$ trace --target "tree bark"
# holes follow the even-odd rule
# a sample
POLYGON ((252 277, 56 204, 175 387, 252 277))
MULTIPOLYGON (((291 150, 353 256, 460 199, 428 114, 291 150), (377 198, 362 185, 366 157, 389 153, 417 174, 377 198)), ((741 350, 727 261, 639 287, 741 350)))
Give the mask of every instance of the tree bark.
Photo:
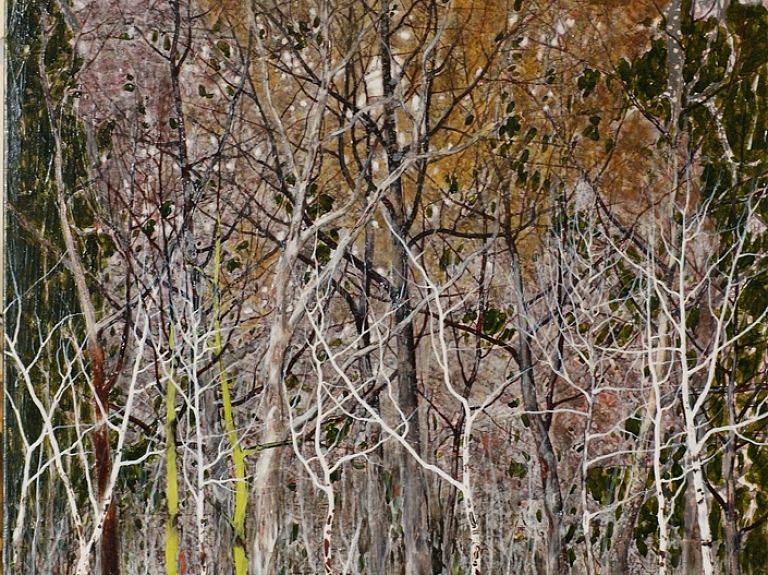
MULTIPOLYGON (((276 547, 279 531, 280 491, 282 487, 280 479, 280 447, 270 447, 284 437, 285 421, 282 406, 282 376, 285 353, 291 335, 283 306, 281 307, 271 332, 267 358, 268 363, 264 393, 259 414, 263 427, 261 438, 261 444, 264 448, 258 455, 254 479, 256 532, 254 537, 253 552, 253 574, 258 575, 266 575, 276 572, 276 547)), ((288 269, 281 269, 285 273, 276 275, 276 301, 283 302, 290 274, 288 269)), ((292 261, 289 253, 284 261, 292 261)), ((278 265, 283 268, 288 266, 278 265)))
POLYGON ((640 511, 646 500, 645 487, 648 474, 645 470, 649 468, 651 461, 651 442, 654 421, 653 414, 656 410, 655 393, 651 392, 649 397, 643 420, 638 433, 633 461, 629 469, 628 483, 624 498, 629 501, 623 507, 622 512, 616 523, 616 533, 610 550, 606 555, 605 568, 609 574, 629 573, 629 555, 634 542, 634 528, 640 511))
MULTIPOLYGON (((383 487, 382 467, 384 451, 380 445, 375 451, 368 456, 365 479, 365 496, 367 529, 366 572, 371 575, 385 573, 387 549, 385 531, 388 527, 389 521, 386 515, 383 487)), ((355 316, 356 326, 361 338, 361 347, 368 348, 371 342, 368 320, 368 309, 370 293, 370 277, 368 270, 372 265, 374 242, 374 234, 370 222, 365 229, 365 277, 364 289, 353 312, 355 316)), ((360 361, 361 371, 365 379, 375 385, 375 381, 370 356, 366 354, 360 361)), ((381 431, 379 426, 369 422, 366 439, 370 445, 376 445, 380 440, 381 431)), ((378 392, 374 391, 374 395, 371 399, 371 406, 380 414, 380 402, 378 392)))
MULTIPOLYGON (((411 306, 408 282, 409 278, 409 260, 405 245, 407 216, 404 199, 402 178, 398 178, 391 184, 388 206, 390 213, 392 229, 392 263, 393 289, 392 300, 395 322, 399 330, 396 341, 397 355, 397 397, 399 406, 408 423, 407 442, 421 455, 421 438, 418 412, 416 360, 416 345, 413 324, 410 318, 411 306)), ((432 560, 430 546, 427 539, 427 491, 423 468, 402 448, 399 465, 401 486, 403 531, 405 554, 405 575, 432 575, 432 560)), ((398 146, 395 112, 395 82, 392 72, 392 53, 390 39, 390 0, 381 0, 379 25, 380 52, 384 95, 384 126, 382 131, 385 141, 388 173, 393 173, 401 169, 402 153, 398 146)))
POLYGON ((517 357, 521 376, 521 387, 523 404, 526 411, 535 444, 544 495, 544 509, 547 520, 548 533, 546 569, 547 575, 559 575, 566 572, 562 532, 563 520, 563 502, 559 483, 557 458, 550 438, 547 424, 538 403, 531 348, 531 332, 527 322, 528 314, 526 309, 522 270, 512 244, 512 261, 513 289, 515 300, 515 324, 520 344, 517 357))
POLYGON ((682 544, 682 553, 681 564, 683 573, 700 573, 702 569, 700 547, 700 539, 697 521, 695 498, 693 487, 693 483, 689 480, 686 486, 686 490, 684 496, 684 534, 682 544))
MULTIPOLYGON (((418 454, 422 454, 420 426, 418 411, 416 360, 416 347, 413 323, 409 318, 411 311, 408 282, 408 260, 400 230, 396 228, 393 232, 393 252, 395 297, 393 301, 395 321, 400 330, 397 336, 397 396, 400 409, 408 422, 407 441, 418 454)), ((401 449, 399 466, 400 470, 401 495, 403 501, 402 514, 405 555, 405 575, 428 575, 432 573, 432 563, 430 546, 427 537, 427 492, 424 470, 405 449, 401 449)), ((401 185, 399 181, 392 187, 398 189, 401 185)), ((394 195, 401 195, 403 191, 399 190, 394 195)), ((402 223, 395 218, 395 225, 402 223)))
POLYGON ((47 110, 55 146, 54 163, 57 192, 57 209, 64 242, 74 280, 79 305, 85 319, 87 343, 90 363, 90 374, 93 393, 94 427, 92 438, 95 460, 98 513, 104 514, 101 524, 102 533, 99 542, 99 562, 101 575, 120 575, 118 518, 110 488, 112 469, 112 457, 107 422, 109 410, 108 396, 111 382, 106 379, 104 351, 98 335, 96 312, 86 280, 86 271, 73 235, 69 212, 67 187, 64 177, 64 162, 61 135, 55 120, 57 114, 47 82, 47 72, 44 62, 40 61, 40 73, 43 78, 47 110))
POLYGON ((729 424, 731 428, 728 433, 728 437, 723 458, 723 471, 725 492, 723 506, 726 558, 726 572, 730 575, 741 575, 740 553, 742 532, 739 526, 739 519, 736 504, 736 493, 737 485, 734 472, 737 458, 736 447, 737 437, 734 429, 737 421, 736 410, 735 385, 735 374, 732 373, 729 378, 727 400, 729 424))

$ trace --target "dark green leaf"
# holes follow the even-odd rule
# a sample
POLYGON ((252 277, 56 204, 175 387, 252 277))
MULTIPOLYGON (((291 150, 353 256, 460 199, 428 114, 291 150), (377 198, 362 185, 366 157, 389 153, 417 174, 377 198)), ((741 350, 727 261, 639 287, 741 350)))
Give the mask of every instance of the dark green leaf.
POLYGON ((160 207, 160 214, 163 219, 165 219, 171 214, 173 206, 173 202, 167 199, 160 207))
POLYGON ((490 308, 483 313, 483 332, 487 335, 492 335, 498 332, 506 322, 507 318, 507 315, 499 310, 492 308, 490 308))
POLYGON ((510 477, 522 479, 526 477, 528 473, 528 466, 523 463, 517 462, 513 460, 509 466, 508 472, 510 477))
POLYGON ((586 68, 583 74, 577 79, 577 86, 582 92, 582 97, 585 98, 589 96, 594 90, 598 84, 601 78, 601 73, 597 70, 593 70, 589 68, 586 68))
POLYGON ((219 50, 223 53, 225 57, 230 58, 231 56, 231 50, 230 46, 226 41, 222 40, 219 40, 216 45, 219 50))

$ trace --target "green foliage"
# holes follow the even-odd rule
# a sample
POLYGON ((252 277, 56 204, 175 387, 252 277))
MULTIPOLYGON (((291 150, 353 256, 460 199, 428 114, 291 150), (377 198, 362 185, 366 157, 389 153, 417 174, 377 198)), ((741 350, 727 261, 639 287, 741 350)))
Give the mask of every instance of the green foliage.
POLYGON ((107 150, 111 148, 112 144, 112 134, 116 125, 114 120, 110 120, 102 123, 99 127, 97 134, 97 144, 100 150, 107 150))
POLYGON ((744 536, 743 547, 742 562, 743 566, 747 572, 753 575, 764 575, 768 574, 768 532, 764 526, 749 532, 744 536))
POLYGON ((755 516, 760 517, 768 512, 768 493, 765 488, 768 484, 768 449, 764 446, 751 444, 747 449, 746 457, 750 463, 749 469, 745 474, 745 479, 752 484, 759 487, 755 493, 744 492, 740 503, 745 507, 739 510, 743 513, 753 500, 757 507, 755 516))
POLYGON ((586 480, 586 486, 587 490, 594 500, 603 505, 610 505, 615 499, 617 489, 621 483, 622 469, 617 467, 608 467, 604 468, 596 467, 588 469, 586 480))
POLYGON ((683 72, 683 79, 689 83, 697 80, 689 89, 689 95, 697 95, 705 93, 724 80, 731 53, 731 49, 727 41, 727 33, 720 26, 715 29, 713 21, 699 21, 691 34, 685 36, 684 44, 686 57, 683 72))
POLYGON ((510 463, 508 471, 510 477, 522 479, 526 477, 528 473, 528 466, 524 463, 518 462, 513 460, 510 463))
POLYGON ((601 79, 601 71, 586 68, 581 76, 580 75, 577 81, 577 86, 579 90, 582 90, 582 98, 586 98, 594 91, 601 79))
POLYGON ((325 243, 319 240, 315 245, 315 249, 314 251, 313 258, 318 264, 323 265, 327 264, 330 260, 332 252, 331 248, 325 243))
POLYGON ((667 64, 668 58, 666 42, 661 39, 653 41, 651 50, 637 60, 633 67, 633 76, 632 80, 637 94, 643 101, 650 101, 660 96, 666 87, 668 79, 668 73, 667 64))
POLYGON ((498 309, 491 308, 483 311, 483 332, 487 335, 492 335, 497 333, 504 325, 507 319, 507 315, 498 309))
POLYGON ((637 415, 633 415, 626 420, 625 427, 625 431, 635 437, 637 437, 640 431, 642 423, 641 417, 637 415))
POLYGON ((651 49, 631 63, 621 58, 616 67, 616 74, 623 83, 628 92, 641 104, 647 112, 666 120, 669 116, 669 104, 666 99, 660 98, 666 89, 668 78, 668 58, 666 42, 665 38, 659 38, 652 41, 651 49))
POLYGON ((601 116, 594 115, 589 117, 589 124, 582 132, 583 136, 594 141, 600 141, 599 127, 601 120, 601 116))
POLYGON ((729 28, 738 34, 741 41, 736 71, 739 77, 746 77, 756 73, 768 62, 768 12, 762 4, 750 4, 735 2, 728 5, 727 18, 729 28))
POLYGON ((657 517, 658 505, 658 499, 651 497, 643 504, 640 510, 638 518, 633 533, 635 544, 638 551, 643 557, 647 556, 649 549, 649 539, 658 544, 658 521, 657 517))
POLYGON ((387 504, 391 504, 395 497, 395 482, 393 474, 385 468, 382 472, 382 477, 384 482, 385 488, 385 499, 387 504))
POLYGON ((316 43, 318 44, 322 42, 322 32, 319 30, 321 22, 318 16, 311 22, 301 20, 297 21, 298 29, 292 24, 288 24, 284 32, 287 37, 294 40, 293 49, 300 52, 307 48, 310 43, 316 43))
MULTIPOLYGON (((498 132, 500 139, 512 140, 516 134, 520 132, 522 128, 521 120, 521 116, 517 115, 510 115, 507 119, 501 126, 498 132)), ((507 106, 514 108, 514 101, 507 106)))
POLYGON ((351 428, 352 418, 344 418, 343 421, 334 420, 326 423, 323 425, 326 434, 325 441, 325 446, 329 449, 337 445, 348 435, 351 428))
POLYGON ((334 199, 332 196, 323 193, 317 196, 316 200, 307 208, 308 215, 313 221, 322 216, 328 213, 333 209, 334 199))
POLYGON ((229 273, 233 273, 238 269, 242 268, 242 261, 238 258, 231 258, 225 263, 225 268, 229 273))
MULTIPOLYGON (((227 58, 231 58, 231 49, 229 43, 223 40, 219 40, 216 45, 220 52, 227 58)), ((170 49, 170 47, 166 49, 170 49)))

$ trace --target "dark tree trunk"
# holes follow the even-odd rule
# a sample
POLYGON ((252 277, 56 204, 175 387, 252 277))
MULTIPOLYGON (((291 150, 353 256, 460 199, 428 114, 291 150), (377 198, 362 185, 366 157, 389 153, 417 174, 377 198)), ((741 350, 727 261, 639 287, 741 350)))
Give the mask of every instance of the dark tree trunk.
POLYGON ((736 490, 737 486, 734 471, 737 455, 736 451, 737 445, 737 437, 733 429, 737 423, 734 373, 730 375, 727 400, 728 407, 729 423, 731 430, 728 434, 728 438, 723 459, 723 472, 725 492, 722 504, 725 536, 726 560, 726 572, 730 575, 741 575, 741 568, 740 557, 742 533, 739 524, 739 518, 736 503, 736 490))
MULTIPOLYGON (((408 422, 407 441, 417 453, 421 454, 421 436, 419 427, 416 362, 416 345, 413 324, 410 318, 411 310, 409 290, 409 262, 405 244, 408 215, 405 207, 402 178, 397 178, 390 187, 387 205, 390 213, 392 229, 392 258, 393 284, 391 297, 395 320, 398 332, 396 341, 397 355, 397 397, 399 406, 408 422)), ((427 490, 423 469, 405 449, 401 449, 399 468, 403 507, 402 516, 405 557, 405 575, 432 575, 432 555, 428 540, 427 511, 427 490)), ((380 9, 379 34, 381 45, 382 79, 384 94, 384 125, 382 130, 385 143, 388 170, 390 174, 400 171, 402 164, 402 153, 398 146, 395 112, 395 80, 392 73, 392 53, 390 41, 390 0, 382 0, 380 9)))
POLYGON ((637 437, 634 458, 629 470, 628 484, 623 496, 627 502, 622 506, 621 516, 617 519, 615 534, 610 549, 606 554, 604 565, 607 573, 627 573, 630 567, 629 557, 634 541, 634 529, 641 509, 646 500, 645 487, 650 456, 649 444, 653 427, 653 423, 650 413, 654 410, 652 402, 647 409, 637 437))
POLYGON ((557 458, 549 436, 548 424, 538 403, 536 385, 533 370, 530 327, 526 323, 527 315, 521 268, 514 252, 512 270, 516 302, 515 319, 519 340, 517 359, 521 375, 521 385, 523 404, 528 416, 535 446, 544 494, 544 509, 547 520, 547 529, 548 535, 547 548, 546 571, 548 575, 559 575, 566 572, 563 539, 563 503, 558 474, 557 458))

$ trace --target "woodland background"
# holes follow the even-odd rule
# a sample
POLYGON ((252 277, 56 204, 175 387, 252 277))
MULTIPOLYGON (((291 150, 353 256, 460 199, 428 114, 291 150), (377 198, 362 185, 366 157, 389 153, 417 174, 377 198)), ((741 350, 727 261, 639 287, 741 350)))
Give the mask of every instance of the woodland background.
POLYGON ((11 574, 468 574, 768 573, 768 381, 768 225, 768 12, 761 2, 568 0, 153 0, 11 0, 8 4, 5 338, 5 569, 11 574))

